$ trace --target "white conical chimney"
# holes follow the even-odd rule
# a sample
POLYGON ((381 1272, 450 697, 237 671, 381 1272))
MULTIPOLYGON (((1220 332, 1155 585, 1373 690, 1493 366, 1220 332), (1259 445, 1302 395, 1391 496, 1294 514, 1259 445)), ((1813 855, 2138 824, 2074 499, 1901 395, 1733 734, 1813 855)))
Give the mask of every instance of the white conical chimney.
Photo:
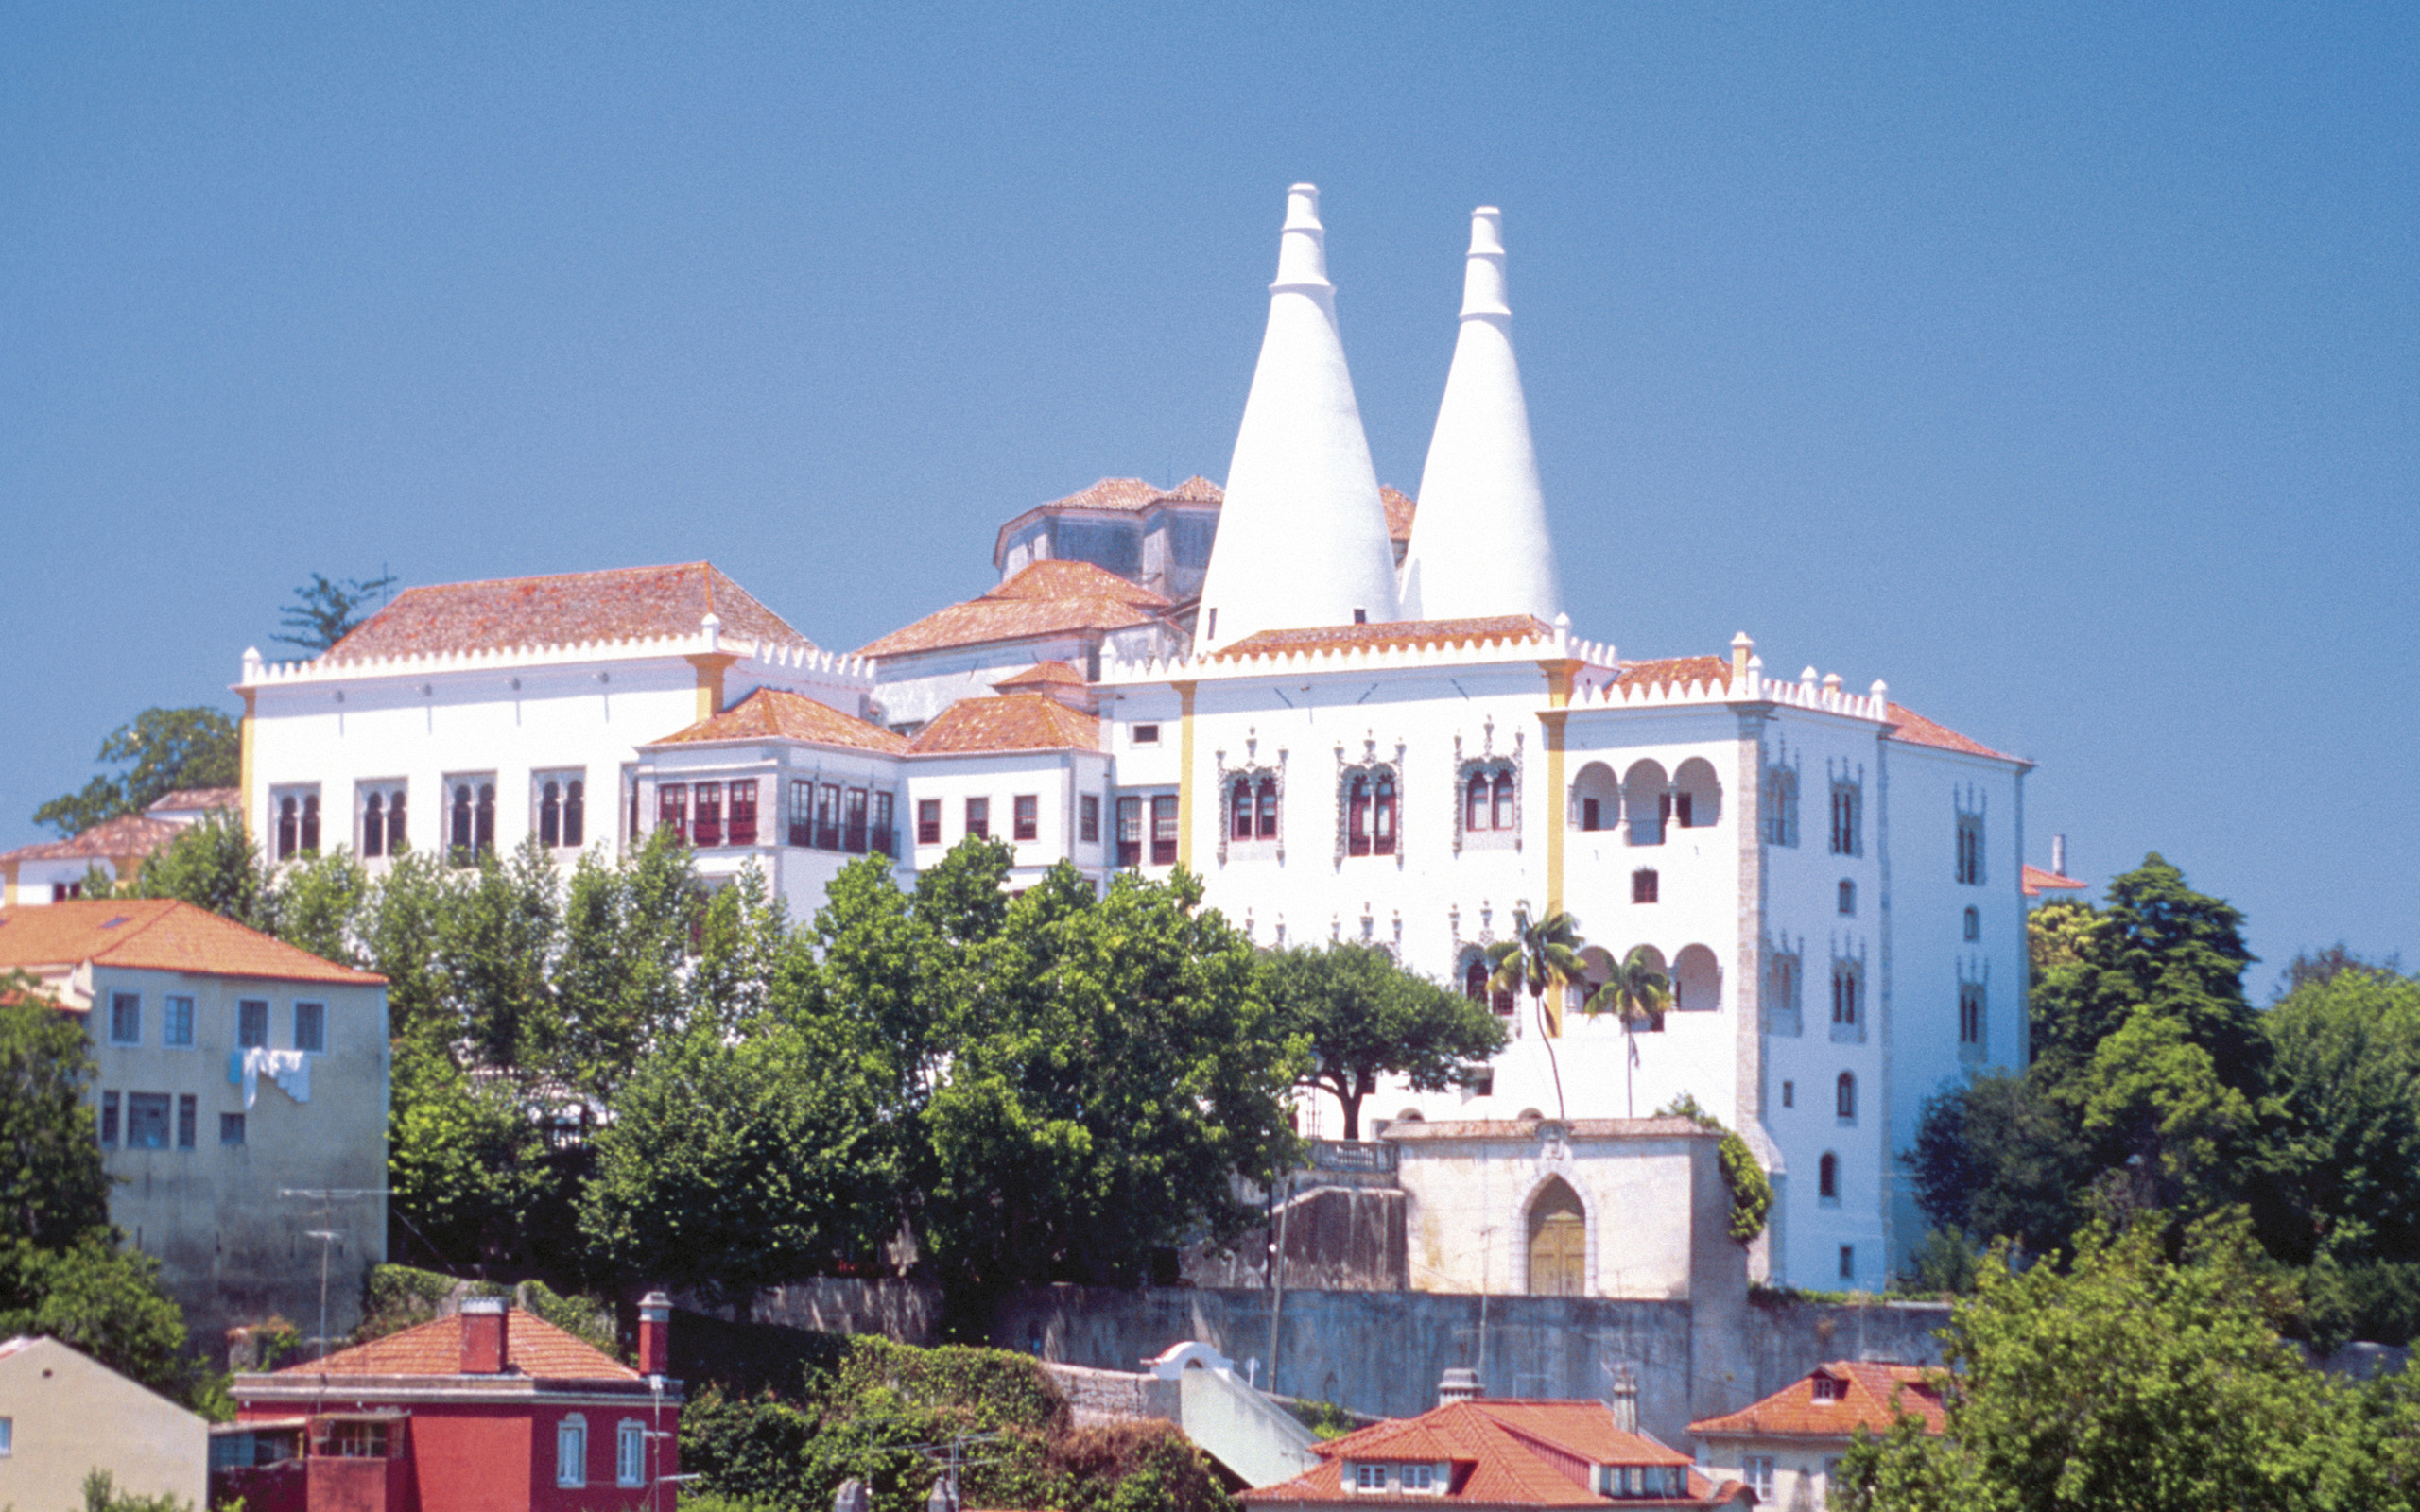
POLYGON ((1417 499, 1418 507, 1403 569, 1401 610, 1407 619, 1443 619, 1527 613, 1551 624, 1564 610, 1521 383, 1511 339, 1499 210, 1483 206, 1474 212, 1459 338, 1417 499))
POLYGON ((1393 555, 1373 465, 1337 327, 1314 185, 1291 185, 1266 333, 1234 453, 1196 624, 1196 648, 1212 650, 1265 629, 1390 621, 1397 617, 1393 555))

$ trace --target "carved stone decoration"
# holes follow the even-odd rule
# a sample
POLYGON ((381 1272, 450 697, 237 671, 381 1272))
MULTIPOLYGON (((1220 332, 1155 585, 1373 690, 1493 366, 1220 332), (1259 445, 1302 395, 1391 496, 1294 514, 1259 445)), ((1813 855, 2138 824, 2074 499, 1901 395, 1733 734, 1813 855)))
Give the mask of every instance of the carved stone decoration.
POLYGON ((1275 858, 1282 866, 1285 860, 1286 811, 1286 750, 1278 750, 1274 765, 1256 763, 1257 734, 1248 730, 1244 765, 1228 766, 1225 749, 1214 751, 1219 820, 1217 860, 1223 868, 1228 862, 1234 828, 1234 782, 1238 779, 1250 779, 1255 791, 1264 776, 1275 782, 1278 819, 1277 834, 1269 842, 1253 839, 1253 846, 1272 845, 1275 858))
POLYGON ((1352 782, 1357 777, 1367 779, 1374 786, 1381 775, 1392 780, 1394 789, 1392 862, 1401 869, 1405 861, 1406 786, 1403 772, 1406 745, 1398 739, 1390 759, 1380 756, 1374 734, 1364 736, 1362 759, 1351 762, 1342 743, 1335 747, 1337 763, 1334 865, 1340 869, 1349 853, 1350 831, 1350 793, 1352 782))
POLYGON ((1460 856, 1465 846, 1468 814, 1467 798, 1469 782, 1474 776, 1484 774, 1492 780, 1496 773, 1509 773, 1512 781, 1513 813, 1511 846, 1517 851, 1524 848, 1523 817, 1525 805, 1523 768, 1524 743, 1522 732, 1516 730, 1512 751, 1499 756, 1492 750, 1493 720, 1487 726, 1481 754, 1465 759, 1459 735, 1456 741, 1456 758, 1452 770, 1453 852, 1460 856))

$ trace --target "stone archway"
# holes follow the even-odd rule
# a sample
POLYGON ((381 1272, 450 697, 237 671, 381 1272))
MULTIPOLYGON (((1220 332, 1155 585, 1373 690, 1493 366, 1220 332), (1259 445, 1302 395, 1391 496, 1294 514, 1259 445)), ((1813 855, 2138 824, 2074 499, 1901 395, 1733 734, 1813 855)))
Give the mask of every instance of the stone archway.
POLYGON ((1586 1221, 1582 1200, 1566 1181, 1558 1177, 1548 1180, 1539 1191, 1530 1205, 1528 1226, 1530 1294, 1545 1296, 1580 1296, 1585 1293, 1586 1246, 1586 1221))

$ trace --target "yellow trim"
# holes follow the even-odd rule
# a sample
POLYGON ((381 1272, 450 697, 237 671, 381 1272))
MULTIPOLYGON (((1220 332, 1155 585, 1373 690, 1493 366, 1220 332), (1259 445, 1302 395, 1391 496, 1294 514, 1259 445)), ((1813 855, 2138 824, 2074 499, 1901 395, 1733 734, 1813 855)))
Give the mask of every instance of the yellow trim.
POLYGON ((1173 684, 1181 699, 1180 742, 1180 830, 1178 847, 1178 865, 1189 871, 1192 868, 1193 823, 1195 782, 1195 703, 1198 682, 1184 681, 1173 684))
POLYGON ((1549 803, 1547 813, 1547 915, 1564 912, 1567 816, 1564 730, 1574 674, 1582 663, 1575 660, 1542 661, 1540 664, 1547 675, 1549 708, 1540 715, 1545 730, 1549 803))
POLYGON ((18 865, 10 862, 0 873, 0 906, 13 907, 17 904, 18 883, 18 865))
POLYGON ((715 652, 690 655, 685 658, 697 671, 696 720, 701 722, 723 711, 724 703, 724 673, 739 659, 735 654, 715 652))
POLYGON ((255 833, 251 821, 251 800, 252 796, 255 771, 255 689, 239 689, 244 705, 244 713, 239 722, 239 815, 248 835, 255 833))

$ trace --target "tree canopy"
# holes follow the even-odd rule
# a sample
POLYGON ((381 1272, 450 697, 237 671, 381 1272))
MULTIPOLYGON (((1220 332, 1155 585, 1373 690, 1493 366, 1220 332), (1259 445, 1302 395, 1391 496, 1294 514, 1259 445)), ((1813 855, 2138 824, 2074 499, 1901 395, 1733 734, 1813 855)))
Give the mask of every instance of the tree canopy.
POLYGON ((72 836, 109 819, 140 812, 167 793, 181 789, 234 786, 239 781, 240 739, 235 722, 218 709, 200 706, 176 709, 148 708, 104 738, 96 761, 122 769, 93 777, 82 790, 56 798, 35 810, 34 822, 52 826, 61 836, 72 836))
POLYGON ((1403 1075, 1418 1091, 1435 1091, 1457 1084, 1502 1047, 1507 1033, 1487 1007, 1403 968, 1382 948, 1351 942, 1334 942, 1322 947, 1302 946, 1264 953, 1260 959, 1261 990, 1293 1032, 1306 1038, 1309 1058, 1301 1083, 1334 1095, 1341 1108, 1344 1139, 1358 1140, 1360 1105, 1386 1074, 1403 1075))
POLYGON ((293 600, 280 610, 283 631, 272 639, 302 649, 316 656, 333 647, 369 617, 361 612, 374 597, 380 598, 398 580, 390 574, 368 580, 354 578, 339 582, 314 572, 310 582, 294 590, 293 600))

